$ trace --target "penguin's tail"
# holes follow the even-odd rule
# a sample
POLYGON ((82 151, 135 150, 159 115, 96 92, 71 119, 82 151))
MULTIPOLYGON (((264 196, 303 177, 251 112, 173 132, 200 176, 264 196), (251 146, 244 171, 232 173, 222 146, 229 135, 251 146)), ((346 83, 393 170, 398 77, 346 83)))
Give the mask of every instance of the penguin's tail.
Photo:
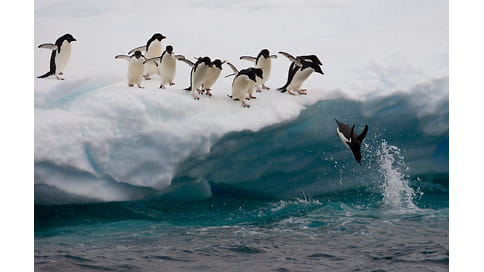
POLYGON ((43 75, 36 77, 39 78, 46 78, 47 77, 56 74, 52 71, 50 71, 48 72, 43 75))
POLYGON ((182 90, 191 91, 191 86, 188 87, 182 90))

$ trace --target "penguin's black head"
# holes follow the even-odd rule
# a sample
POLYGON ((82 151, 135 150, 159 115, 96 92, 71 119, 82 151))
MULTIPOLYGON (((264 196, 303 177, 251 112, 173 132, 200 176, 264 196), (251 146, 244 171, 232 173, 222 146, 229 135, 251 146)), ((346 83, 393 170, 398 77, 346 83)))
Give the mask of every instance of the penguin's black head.
POLYGON ((324 73, 321 68, 318 64, 313 62, 311 65, 311 66, 314 70, 314 71, 323 75, 324 75, 324 73))
POLYGON ((166 37, 159 33, 155 33, 152 37, 152 40, 156 39, 160 41, 165 38, 166 38, 166 37))
POLYGON ((270 57, 270 53, 268 49, 263 49, 260 53, 260 55, 264 56, 264 58, 268 58, 270 57))
POLYGON ((213 61, 212 64, 212 65, 216 65, 214 66, 220 69, 222 69, 222 61, 219 59, 217 59, 213 61))
POLYGON ((64 41, 64 40, 69 42, 69 43, 73 41, 77 41, 76 40, 71 34, 66 34, 64 35, 58 39, 63 41, 64 41))
POLYGON ((172 54, 173 50, 173 47, 171 45, 167 45, 169 46, 166 46, 166 52, 169 52, 167 53, 172 54))
POLYGON ((256 75, 254 71, 252 70, 250 71, 248 71, 247 75, 249 78, 251 80, 255 82, 256 82, 256 75))
POLYGON ((142 54, 141 51, 135 51, 134 55, 138 60, 141 56, 142 58, 142 54))
POLYGON ((263 77, 263 70, 259 68, 252 68, 256 76, 262 79, 263 77))
POLYGON ((198 60, 202 62, 205 64, 205 65, 211 67, 211 61, 209 57, 204 57, 198 60))

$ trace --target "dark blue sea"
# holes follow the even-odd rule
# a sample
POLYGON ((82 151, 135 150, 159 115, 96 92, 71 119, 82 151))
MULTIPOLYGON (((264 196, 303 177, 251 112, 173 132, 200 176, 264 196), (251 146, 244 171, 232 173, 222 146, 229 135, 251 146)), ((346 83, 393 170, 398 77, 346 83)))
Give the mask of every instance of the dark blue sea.
POLYGON ((341 99, 320 101, 304 109, 296 119, 270 126, 256 132, 244 131, 227 134, 216 142, 208 155, 191 157, 179 164, 170 189, 162 194, 151 194, 139 200, 123 202, 98 202, 82 201, 71 203, 54 199, 51 189, 40 184, 35 185, 35 271, 367 271, 449 271, 449 99, 435 102, 432 109, 423 109, 414 103, 419 97, 398 93, 383 97, 368 98, 364 102, 341 99), (362 165, 358 164, 336 134, 335 118, 350 125, 355 124, 357 133, 367 124, 370 128, 362 146, 362 165), (202 191, 211 191, 209 198, 202 191))

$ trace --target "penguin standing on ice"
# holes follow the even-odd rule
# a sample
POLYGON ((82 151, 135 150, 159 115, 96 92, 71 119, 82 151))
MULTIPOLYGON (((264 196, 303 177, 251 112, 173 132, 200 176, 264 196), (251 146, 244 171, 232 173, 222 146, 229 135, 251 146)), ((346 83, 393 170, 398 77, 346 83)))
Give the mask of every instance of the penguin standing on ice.
POLYGON ((350 149, 356 161, 357 161, 361 164, 361 146, 362 142, 366 135, 368 131, 368 125, 364 125, 366 126, 360 135, 358 135, 354 132, 355 124, 350 128, 346 123, 342 123, 335 119, 337 126, 337 134, 340 138, 343 143, 350 149))
POLYGON ((322 64, 318 57, 314 55, 302 56, 294 57, 288 53, 282 52, 278 52, 285 56, 292 61, 288 73, 288 77, 286 82, 284 86, 277 89, 282 92, 287 92, 292 95, 296 95, 291 91, 294 90, 300 94, 304 94, 305 96, 307 90, 301 89, 301 86, 308 77, 314 72, 321 73, 319 74, 324 75, 324 72, 320 69, 322 64))
MULTIPOLYGON (((141 51, 135 51, 133 55, 129 56, 125 55, 119 55, 115 56, 115 59, 123 59, 129 61, 127 77, 128 79, 128 86, 133 87, 135 83, 139 88, 145 88, 141 86, 141 82, 143 74, 144 68, 144 63, 147 59, 142 55, 141 51)), ((156 66, 158 65, 157 63, 156 66)))
POLYGON ((186 58, 181 55, 174 55, 173 48, 171 45, 168 45, 165 50, 160 57, 151 58, 146 60, 143 64, 153 63, 153 65, 158 66, 158 74, 160 75, 161 79, 160 89, 166 89, 166 85, 168 84, 171 86, 175 84, 173 81, 176 71, 176 60, 182 59, 186 58))
POLYGON ((255 95, 254 97, 253 94, 254 88, 259 85, 260 85, 263 80, 263 69, 254 67, 250 67, 252 68, 247 68, 247 70, 252 71, 253 71, 256 76, 256 81, 254 82, 251 81, 249 85, 248 90, 249 98, 252 99, 256 99, 255 95))
MULTIPOLYGON (((159 33, 155 33, 147 42, 147 44, 139 47, 135 48, 128 52, 129 55, 133 54, 136 51, 145 51, 145 57, 148 59, 159 57, 161 57, 163 49, 161 41, 167 37, 159 33)), ((152 62, 151 62, 145 66, 144 78, 149 81, 151 75, 158 74, 158 67, 152 62)))
POLYGON ((246 94, 248 93, 249 87, 253 89, 257 81, 257 74, 262 75, 262 70, 258 68, 252 68, 244 69, 240 71, 233 65, 229 62, 226 63, 231 67, 234 72, 234 74, 229 75, 225 77, 236 75, 232 83, 232 95, 228 97, 234 100, 240 100, 243 106, 244 107, 250 108, 250 105, 243 100, 251 98, 246 98, 246 94))
POLYGON ((257 92, 261 92, 261 88, 267 90, 271 89, 265 85, 265 83, 268 79, 270 75, 271 71, 271 59, 276 58, 277 58, 277 55, 270 55, 270 53, 268 49, 264 49, 256 56, 258 57, 246 56, 241 56, 240 59, 250 60, 251 61, 255 61, 255 67, 263 70, 263 76, 261 81, 257 83, 257 92))
POLYGON ((195 100, 201 99, 196 95, 195 90, 202 94, 202 85, 204 82, 207 74, 212 66, 211 61, 209 57, 200 58, 194 63, 186 59, 179 59, 182 61, 192 66, 190 77, 190 86, 183 90, 191 91, 192 95, 195 100))
POLYGON ((65 79, 58 76, 63 75, 63 71, 67 64, 70 58, 71 52, 71 42, 76 41, 76 39, 70 34, 65 34, 56 40, 55 44, 48 43, 39 45, 38 48, 43 48, 47 49, 52 50, 50 61, 50 71, 38 77, 39 78, 45 78, 49 76, 53 75, 59 80, 63 80, 65 79))
POLYGON ((205 79, 203 83, 202 84, 203 91, 205 91, 207 95, 212 96, 211 89, 214 84, 219 77, 222 71, 222 66, 225 62, 224 60, 223 62, 219 59, 215 59, 215 60, 211 62, 211 66, 205 77, 205 79))

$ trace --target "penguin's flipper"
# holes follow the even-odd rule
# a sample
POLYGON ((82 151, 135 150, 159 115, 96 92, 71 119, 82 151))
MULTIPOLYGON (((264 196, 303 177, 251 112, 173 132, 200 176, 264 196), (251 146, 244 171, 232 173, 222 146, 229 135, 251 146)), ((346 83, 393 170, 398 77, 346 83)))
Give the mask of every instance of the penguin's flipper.
POLYGON ((57 50, 58 46, 57 48, 57 45, 49 43, 44 43, 46 44, 42 44, 38 46, 38 48, 42 48, 50 50, 57 50))
POLYGON ((230 67, 234 72, 235 73, 237 74, 239 71, 238 70, 234 65, 227 61, 227 63, 226 64, 230 66, 230 67))
POLYGON ((302 66, 302 64, 298 59, 291 55, 285 52, 280 51, 279 53, 282 55, 283 55, 288 58, 288 59, 294 63, 299 66, 302 66))
POLYGON ((368 131, 368 125, 365 125, 365 128, 362 133, 358 136, 357 137, 357 138, 360 142, 361 143, 365 137, 368 131))
POLYGON ((254 61, 254 63, 257 59, 257 58, 250 56, 241 56, 240 58, 241 60, 246 59, 244 60, 254 61))
POLYGON ((174 56, 177 60, 181 60, 186 58, 182 55, 176 55, 174 56))
POLYGON ((225 78, 226 78, 236 75, 236 73, 231 73, 233 74, 226 75, 225 78))
POLYGON ((119 55, 115 56, 115 59, 123 59, 129 61, 130 61, 130 56, 124 55, 119 55))
POLYGON ((190 66, 194 66, 194 63, 191 61, 185 58, 181 59, 178 59, 178 60, 183 62, 189 65, 190 66))
POLYGON ((143 64, 150 63, 151 63, 158 67, 158 60, 161 58, 159 57, 154 57, 156 58, 151 58, 144 61, 143 64))
POLYGON ((146 45, 142 45, 144 46, 140 46, 129 51, 128 54, 130 55, 134 53, 136 51, 146 51, 147 48, 146 45))
POLYGON ((271 55, 270 58, 276 59, 277 57, 277 55, 271 55))

